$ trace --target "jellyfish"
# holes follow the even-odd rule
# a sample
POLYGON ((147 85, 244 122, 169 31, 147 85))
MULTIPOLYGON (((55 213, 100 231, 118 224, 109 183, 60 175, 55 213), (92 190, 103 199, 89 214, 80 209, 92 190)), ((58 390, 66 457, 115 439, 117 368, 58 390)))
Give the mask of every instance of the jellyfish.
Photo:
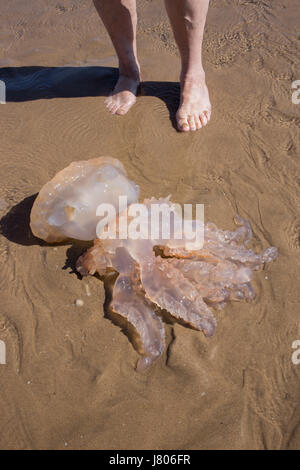
MULTIPOLYGON (((111 301, 111 309, 126 319, 135 329, 139 336, 141 345, 141 356, 137 363, 137 371, 143 371, 161 356, 165 347, 165 332, 161 313, 168 311, 174 318, 209 337, 213 335, 217 324, 213 311, 217 308, 221 309, 230 301, 251 301, 255 295, 251 282, 254 271, 277 258, 277 248, 269 247, 259 253, 248 247, 252 237, 250 223, 238 216, 234 219, 238 227, 232 231, 221 229, 211 222, 202 222, 203 242, 200 246, 190 244, 190 233, 184 232, 181 237, 175 236, 182 225, 182 215, 178 212, 170 197, 144 199, 143 204, 143 215, 139 217, 140 237, 122 233, 120 222, 126 220, 126 228, 133 221, 139 194, 138 186, 129 180, 121 163, 109 157, 101 157, 93 160, 74 162, 58 174, 42 188, 33 206, 31 214, 31 229, 35 235, 50 243, 61 241, 70 238, 80 240, 93 240, 93 245, 77 259, 76 269, 82 276, 98 274, 104 277, 113 270, 116 274, 111 301), (169 237, 165 236, 166 223, 148 230, 153 208, 163 204, 166 210, 165 214, 172 215, 172 223, 169 227, 169 237), (96 211, 99 204, 109 204, 116 209, 114 217, 107 218, 99 233, 99 218, 96 211), (126 197, 127 204, 120 207, 120 197, 126 197)), ((192 231, 198 221, 192 220, 189 226, 192 231)))

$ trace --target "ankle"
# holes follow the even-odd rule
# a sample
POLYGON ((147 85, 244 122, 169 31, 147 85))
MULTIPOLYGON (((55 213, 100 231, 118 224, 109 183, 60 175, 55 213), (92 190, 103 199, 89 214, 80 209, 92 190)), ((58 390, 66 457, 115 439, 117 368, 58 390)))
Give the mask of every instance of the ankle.
POLYGON ((194 82, 201 83, 205 84, 205 73, 203 68, 202 67, 194 68, 189 68, 183 67, 181 71, 180 79, 181 83, 191 82, 192 83, 194 82))
POLYGON ((128 62, 125 64, 119 63, 119 75, 133 80, 136 81, 140 81, 140 68, 137 62, 135 60, 133 64, 128 62))

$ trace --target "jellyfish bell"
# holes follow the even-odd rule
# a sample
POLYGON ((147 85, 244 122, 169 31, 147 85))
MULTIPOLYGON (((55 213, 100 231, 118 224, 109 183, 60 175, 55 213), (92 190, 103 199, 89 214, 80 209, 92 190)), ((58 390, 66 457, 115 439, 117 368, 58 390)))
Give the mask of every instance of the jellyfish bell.
POLYGON ((63 241, 70 238, 87 241, 96 239, 96 229, 99 218, 96 213, 100 204, 110 204, 116 210, 111 212, 117 215, 119 211, 119 196, 127 198, 127 205, 138 202, 139 187, 127 178, 126 172, 121 162, 111 157, 101 157, 89 160, 73 162, 66 168, 57 173, 52 180, 45 184, 40 191, 32 207, 30 219, 30 226, 34 235, 50 243, 63 241))

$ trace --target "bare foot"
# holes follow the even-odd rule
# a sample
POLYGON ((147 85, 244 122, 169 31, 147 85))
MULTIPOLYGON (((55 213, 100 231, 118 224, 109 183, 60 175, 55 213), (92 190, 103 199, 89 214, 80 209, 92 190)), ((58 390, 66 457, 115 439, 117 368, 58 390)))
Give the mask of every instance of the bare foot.
POLYGON ((107 98, 105 101, 106 106, 111 113, 114 114, 122 115, 126 114, 136 101, 136 97, 138 88, 140 83, 140 78, 138 75, 130 76, 120 74, 119 78, 115 87, 111 94, 107 98))
POLYGON ((176 115, 178 129, 183 132, 194 131, 200 129, 204 126, 206 126, 210 119, 211 115, 211 107, 208 90, 205 81, 205 74, 198 76, 189 76, 185 75, 181 80, 181 92, 180 105, 176 115))

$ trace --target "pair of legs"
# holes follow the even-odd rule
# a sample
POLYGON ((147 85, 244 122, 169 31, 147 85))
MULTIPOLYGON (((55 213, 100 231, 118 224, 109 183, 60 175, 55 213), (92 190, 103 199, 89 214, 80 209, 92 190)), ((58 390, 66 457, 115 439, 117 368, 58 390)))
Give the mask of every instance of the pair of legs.
MULTIPOLYGON (((181 59, 181 68, 180 83, 181 87, 180 104, 176 116, 178 129, 185 132, 199 129, 208 123, 211 113, 211 107, 208 90, 205 81, 205 74, 202 64, 202 41, 209 0, 165 0, 165 5, 180 53, 181 59)), ((119 62, 119 79, 112 93, 106 100, 106 105, 111 113, 121 115, 126 113, 136 101, 136 96, 140 81, 140 69, 137 56, 136 41, 136 27, 137 23, 136 0, 94 0, 95 6, 109 34, 115 48, 119 62)))

